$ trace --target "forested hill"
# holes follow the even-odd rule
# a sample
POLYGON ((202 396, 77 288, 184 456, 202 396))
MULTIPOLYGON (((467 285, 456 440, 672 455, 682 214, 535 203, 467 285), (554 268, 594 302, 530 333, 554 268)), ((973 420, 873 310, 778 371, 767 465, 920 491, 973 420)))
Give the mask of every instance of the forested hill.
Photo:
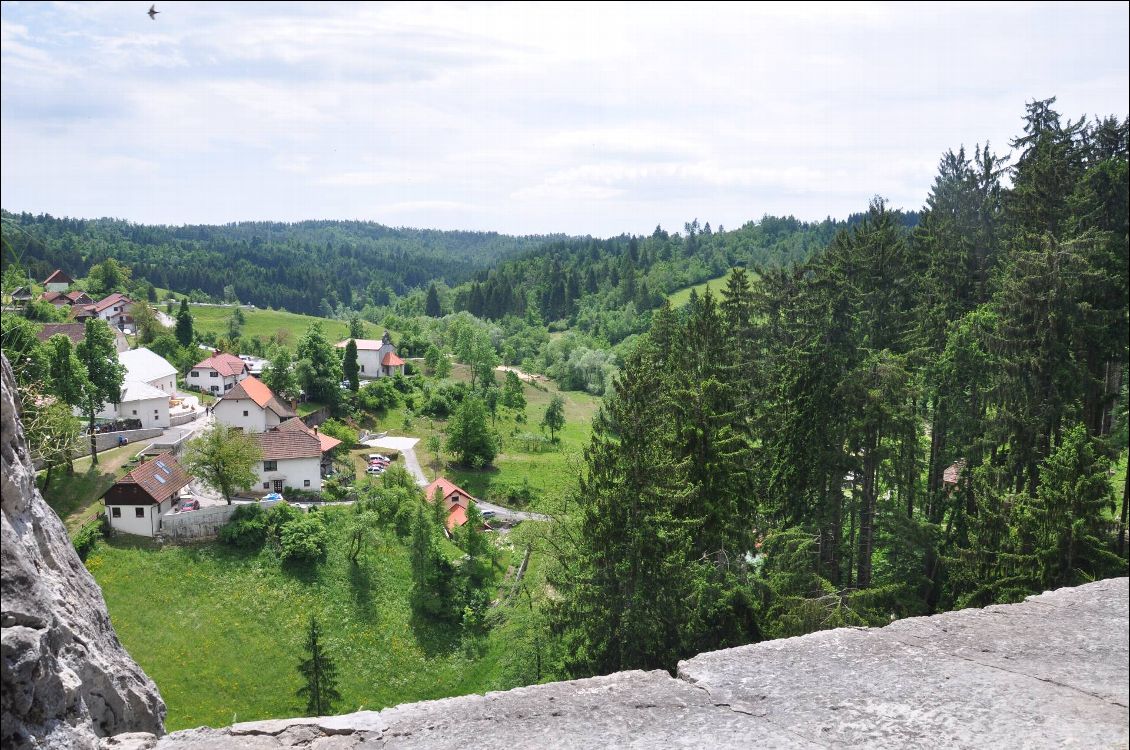
POLYGON ((4 264, 18 256, 33 278, 41 280, 57 267, 76 277, 84 276, 91 266, 112 257, 132 268, 133 278, 185 293, 197 290, 219 299, 230 284, 240 301, 305 313, 318 313, 323 299, 336 308, 339 302, 348 307, 361 307, 368 302, 387 304, 389 297, 438 279, 454 286, 501 259, 542 245, 556 236, 515 237, 494 233, 393 228, 370 222, 344 221, 307 221, 295 223, 251 222, 224 225, 148 226, 117 219, 75 219, 4 212, 4 264))
MULTIPOLYGON (((667 293, 720 276, 735 266, 785 266, 805 260, 828 245, 837 232, 863 219, 856 215, 845 221, 802 222, 792 217, 764 216, 760 221, 752 221, 733 231, 713 230, 708 222, 701 225, 697 219, 684 225, 682 233, 671 234, 659 227, 646 238, 624 235, 604 240, 567 238, 551 241, 538 249, 499 264, 496 268, 478 272, 472 282, 456 290, 454 307, 491 320, 511 314, 523 315, 532 304, 545 320, 583 319, 587 312, 619 309, 630 303, 640 312, 659 306, 667 293)), ((918 213, 895 212, 899 223, 910 228, 918 223, 918 213)))
MULTIPOLYGON (((851 225, 859 217, 810 223, 768 216, 733 231, 712 230, 709 223, 687 222, 681 235, 658 228, 648 237, 623 236, 607 239, 553 235, 515 237, 496 233, 397 228, 357 221, 247 222, 226 225, 148 226, 117 219, 73 219, 4 211, 4 266, 17 257, 35 280, 44 278, 57 267, 78 278, 109 257, 130 267, 134 279, 183 293, 219 298, 234 296, 244 303, 328 316, 339 310, 386 306, 397 297, 435 282, 457 288, 453 306, 490 319, 526 314, 530 301, 546 321, 572 318, 584 307, 619 309, 631 302, 640 312, 657 306, 665 293, 718 276, 735 265, 778 265, 803 260, 829 243, 837 230, 851 225)), ((902 224, 915 225, 917 213, 901 214, 902 224)))

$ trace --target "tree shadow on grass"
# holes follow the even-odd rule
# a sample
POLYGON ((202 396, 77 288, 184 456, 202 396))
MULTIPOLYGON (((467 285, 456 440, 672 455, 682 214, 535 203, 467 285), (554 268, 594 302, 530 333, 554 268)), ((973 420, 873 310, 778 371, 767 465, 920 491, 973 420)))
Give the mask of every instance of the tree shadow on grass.
POLYGON ((413 606, 409 622, 418 645, 424 653, 426 658, 433 658, 450 654, 460 645, 461 628, 458 624, 436 619, 432 616, 420 611, 419 607, 413 606))
POLYGON ((373 604, 373 591, 376 584, 373 576, 368 566, 362 561, 357 563, 348 562, 348 578, 354 604, 359 613, 365 616, 370 623, 374 623, 377 618, 377 611, 373 604))

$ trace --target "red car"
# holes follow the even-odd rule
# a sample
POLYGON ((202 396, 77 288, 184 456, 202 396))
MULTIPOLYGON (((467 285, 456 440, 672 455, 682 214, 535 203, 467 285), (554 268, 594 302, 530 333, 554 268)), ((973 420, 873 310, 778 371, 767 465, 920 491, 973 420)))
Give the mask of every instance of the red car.
POLYGON ((200 504, 198 499, 193 498, 189 498, 181 501, 177 508, 178 512, 192 511, 200 509, 200 504))

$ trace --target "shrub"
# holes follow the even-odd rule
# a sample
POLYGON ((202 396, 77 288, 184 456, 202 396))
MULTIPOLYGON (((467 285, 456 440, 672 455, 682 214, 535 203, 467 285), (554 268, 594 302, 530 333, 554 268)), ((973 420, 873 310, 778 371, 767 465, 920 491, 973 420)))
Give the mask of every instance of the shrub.
POLYGON ((276 541, 280 538, 281 532, 281 528, 288 522, 304 516, 305 514, 299 509, 285 502, 279 502, 266 512, 267 526, 271 535, 276 541))
POLYGON ((239 505, 230 521, 221 528, 219 534, 219 540, 226 544, 245 549, 254 549, 259 547, 266 541, 268 534, 268 525, 267 516, 257 504, 239 505))
POLYGON ((73 545, 81 560, 85 561, 88 555, 104 536, 106 521, 104 516, 97 521, 86 524, 76 533, 73 539, 73 545))
POLYGON ((321 514, 310 513, 288 521, 282 525, 280 536, 281 559, 284 563, 304 561, 312 561, 322 558, 325 554, 327 546, 327 534, 321 514))

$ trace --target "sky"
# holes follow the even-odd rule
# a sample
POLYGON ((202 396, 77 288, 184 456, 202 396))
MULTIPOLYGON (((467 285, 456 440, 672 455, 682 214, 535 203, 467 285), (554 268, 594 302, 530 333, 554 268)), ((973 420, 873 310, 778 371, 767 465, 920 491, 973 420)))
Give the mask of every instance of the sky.
POLYGON ((1057 111, 1069 118, 1130 113, 1130 7, 1125 3, 946 4, 758 3, 523 4, 158 2, 155 21, 146 14, 151 1, 114 3, 5 2, 0 7, 0 203, 8 210, 88 218, 111 216, 147 224, 223 223, 246 220, 359 219, 395 226, 603 236, 680 229, 692 219, 732 228, 768 214, 815 220, 863 211, 875 194, 906 210, 921 208, 944 151, 987 142, 1004 154, 1021 131, 1025 102, 1057 96, 1057 111))

